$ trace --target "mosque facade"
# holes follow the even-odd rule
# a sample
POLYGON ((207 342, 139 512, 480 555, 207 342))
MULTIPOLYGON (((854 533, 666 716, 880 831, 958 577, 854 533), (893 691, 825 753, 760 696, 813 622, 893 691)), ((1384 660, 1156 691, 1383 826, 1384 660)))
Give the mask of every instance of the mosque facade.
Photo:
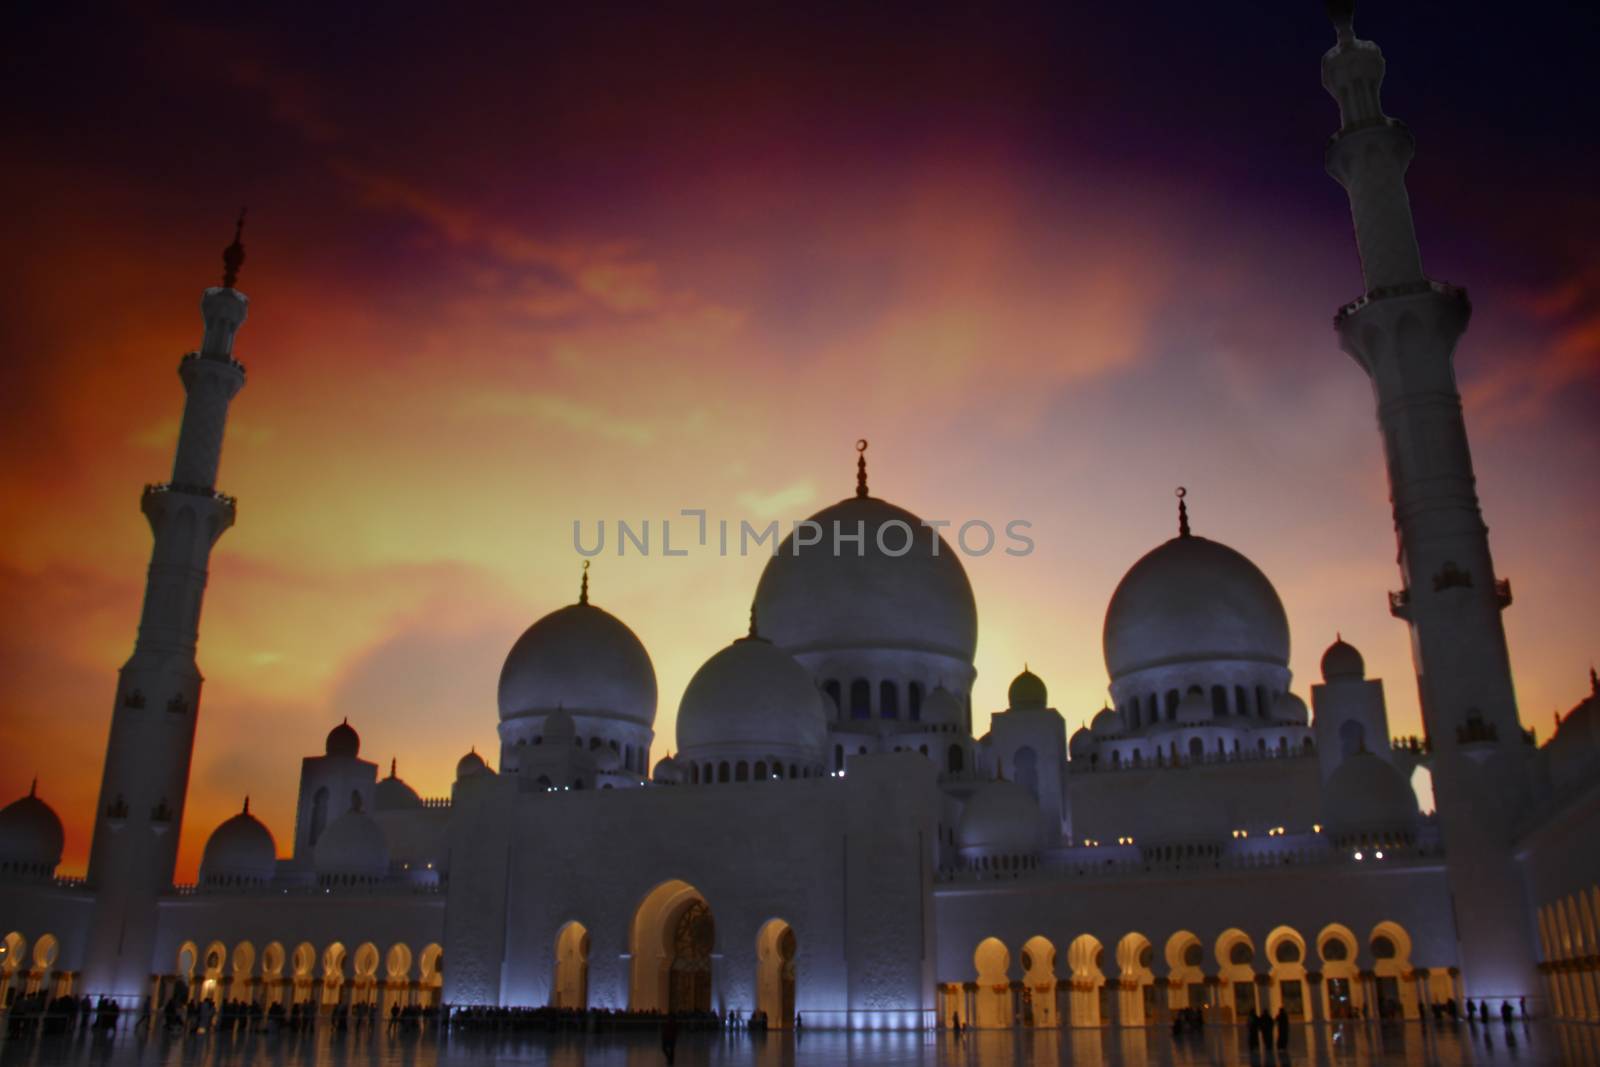
POLYGON ((870 493, 863 458, 855 493, 812 517, 822 528, 864 533, 861 553, 787 539, 776 549, 755 590, 749 630, 709 657, 683 693, 671 756, 649 764, 659 694, 649 653, 621 618, 594 602, 585 573, 577 602, 545 614, 511 645, 499 680, 499 757, 461 756, 450 798, 426 799, 363 755, 355 727, 340 722, 301 767, 295 825, 269 829, 245 808, 209 835, 196 885, 173 884, 201 687, 196 655, 209 555, 236 512, 215 486, 228 407, 247 379, 232 350, 249 301, 235 286, 244 250, 236 236, 222 284, 203 293, 204 342, 179 368, 187 397, 172 478, 142 493, 155 544, 136 646, 119 675, 87 878, 58 877, 63 824, 35 790, 0 812, 0 991, 112 994, 133 1004, 178 995, 272 1002, 489 1005, 766 1014, 771 1024, 876 1029, 1162 1025, 1186 1007, 1229 1021, 1257 1007, 1308 1022, 1353 1016, 1414 1018, 1452 997, 1599 1021, 1600 694, 1596 683, 1542 746, 1519 720, 1501 616, 1512 590, 1493 570, 1451 361, 1470 311, 1465 293, 1423 274, 1404 181, 1412 135, 1379 106, 1384 57, 1333 4, 1338 40, 1323 58, 1323 82, 1341 108, 1326 167, 1350 194, 1366 294, 1337 312, 1339 342, 1372 379, 1394 507, 1402 583, 1388 607, 1412 632, 1426 738, 1391 740, 1382 681, 1368 677, 1358 649, 1334 639, 1304 699, 1289 672, 1289 617, 1270 580, 1244 553, 1195 532, 1181 497, 1177 532, 1130 565, 1104 615, 1108 703, 1071 736, 1042 679, 1024 669, 982 737, 972 731, 978 608, 957 552, 912 513, 870 493), (1410 782, 1418 766, 1430 770, 1438 812, 1422 814, 1410 782), (903 524, 919 534, 897 555, 877 533, 903 524))

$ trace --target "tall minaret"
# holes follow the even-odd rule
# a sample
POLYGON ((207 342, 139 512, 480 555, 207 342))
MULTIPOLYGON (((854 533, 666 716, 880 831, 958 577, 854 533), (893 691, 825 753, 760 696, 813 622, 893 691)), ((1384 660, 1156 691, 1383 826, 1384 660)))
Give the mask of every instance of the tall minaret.
POLYGON ((120 671, 87 875, 96 898, 88 939, 82 989, 91 995, 144 996, 160 961, 153 961, 157 897, 172 885, 189 775, 202 680, 195 660, 199 620, 212 545, 235 520, 235 500, 214 489, 229 403, 245 382, 245 367, 232 358, 233 338, 247 316, 248 298, 233 287, 244 258, 241 214, 232 245, 225 250, 222 286, 205 289, 201 303, 205 329, 201 350, 184 357, 177 368, 187 395, 171 481, 145 487, 140 502, 154 537, 140 624, 133 654, 120 671))
POLYGON ((1404 177, 1415 147, 1408 127, 1383 113, 1378 95, 1386 67, 1380 48, 1353 35, 1353 0, 1329 0, 1338 42, 1322 57, 1322 83, 1340 105, 1341 127, 1327 145, 1326 169, 1348 192, 1367 293, 1339 311, 1334 321, 1342 346, 1372 379, 1390 486, 1403 588, 1390 596, 1391 611, 1409 623, 1424 725, 1430 744, 1434 791, 1445 840, 1466 993, 1475 998, 1535 994, 1533 932, 1510 848, 1511 824, 1521 797, 1528 745, 1518 715, 1501 612, 1511 601, 1509 583, 1496 578, 1479 503, 1452 359, 1471 312, 1465 291, 1430 280, 1423 272, 1404 177))

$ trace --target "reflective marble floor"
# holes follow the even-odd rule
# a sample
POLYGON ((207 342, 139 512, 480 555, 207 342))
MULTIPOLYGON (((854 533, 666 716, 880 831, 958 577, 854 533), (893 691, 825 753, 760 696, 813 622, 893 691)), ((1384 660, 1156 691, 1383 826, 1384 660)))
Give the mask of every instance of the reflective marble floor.
MULTIPOLYGON (((1537 1022, 1529 1024, 1436 1030, 1414 1024, 1388 1027, 1353 1023, 1319 1030, 1298 1029, 1286 1054, 1251 1055, 1239 1029, 1213 1027, 1202 1037, 1175 1042, 1168 1033, 1155 1031, 970 1032, 958 1041, 949 1034, 807 1032, 803 1036, 685 1033, 678 1042, 678 1065, 759 1065, 763 1067, 914 1064, 987 1066, 1065 1064, 1113 1067, 1167 1067, 1171 1065, 1251 1065, 1255 1067, 1314 1067, 1318 1065, 1416 1065, 1420 1067, 1487 1064, 1600 1066, 1600 1027, 1537 1022)), ((157 1038, 141 1041, 125 1033, 112 1040, 88 1036, 0 1038, 0 1067, 424 1067, 651 1067, 665 1063, 657 1035, 648 1031, 597 1035, 539 1034, 502 1036, 335 1035, 324 1031, 316 1034, 157 1038)))

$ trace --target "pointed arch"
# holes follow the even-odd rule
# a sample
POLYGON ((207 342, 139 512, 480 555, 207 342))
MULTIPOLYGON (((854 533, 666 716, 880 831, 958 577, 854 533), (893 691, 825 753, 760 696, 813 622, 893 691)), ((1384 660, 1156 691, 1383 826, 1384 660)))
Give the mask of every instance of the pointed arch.
POLYGON ((1061 1024, 1057 1004, 1056 949, 1053 943, 1042 935, 1035 935, 1023 944, 1021 951, 1021 962, 1023 966, 1021 1020, 1024 1025, 1041 1028, 1055 1028, 1061 1024))
POLYGON ((994 937, 988 937, 979 942, 974 952, 973 961, 978 986, 974 1000, 974 1016, 970 1023, 977 1028, 1002 1028, 1011 1026, 1015 1017, 1009 972, 1011 955, 1003 942, 994 937))
POLYGON ((1104 946, 1093 934, 1080 934, 1068 947, 1068 962, 1072 972, 1071 1023, 1074 1027, 1098 1027, 1109 1018, 1109 1004, 1105 1003, 1108 993, 1105 976, 1102 966, 1104 961, 1104 946))
POLYGON ((1139 931, 1126 933, 1118 943, 1116 957, 1120 978, 1119 998, 1120 1018, 1124 1026, 1144 1026, 1155 1018, 1156 997, 1155 976, 1152 968, 1154 961, 1154 949, 1150 940, 1139 931))
POLYGON ((756 940, 757 970, 757 1010, 764 1013, 768 1029, 789 1029, 795 1015, 798 942, 792 926, 782 918, 772 918, 762 925, 756 940))
POLYGON ((715 928, 708 902, 696 888, 683 880, 671 879, 653 888, 637 906, 629 934, 632 963, 629 1004, 635 1011, 710 1011, 711 1005, 712 951, 715 945, 715 928))

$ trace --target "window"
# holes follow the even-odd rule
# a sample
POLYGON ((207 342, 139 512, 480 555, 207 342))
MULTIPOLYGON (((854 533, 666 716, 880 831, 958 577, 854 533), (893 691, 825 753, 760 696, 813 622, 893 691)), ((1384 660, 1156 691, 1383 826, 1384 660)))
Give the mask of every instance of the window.
POLYGON ((739 760, 735 767, 735 780, 739 782, 744 782, 749 780, 749 765, 745 760, 739 760))
POLYGON ((1189 757, 1198 760, 1203 758, 1203 740, 1198 737, 1190 737, 1188 744, 1189 757))
POLYGON ((843 706, 841 684, 837 679, 830 679, 824 683, 823 690, 831 700, 832 704, 830 711, 835 719, 843 706))
POLYGON ((884 719, 898 719, 899 715, 898 696, 898 689, 894 682, 886 680, 880 683, 879 693, 880 717, 884 719))
POLYGON ((1242 686, 1236 686, 1234 691, 1235 697, 1235 703, 1234 710, 1236 714, 1243 716, 1249 714, 1249 700, 1247 690, 1242 686))
POLYGON ((757 761, 754 766, 754 779, 758 781, 767 779, 768 773, 767 764, 763 761, 757 761))
POLYGON ((1178 689, 1170 689, 1166 695, 1166 717, 1168 721, 1175 721, 1177 708, 1181 698, 1178 689))
POLYGON ((1270 705, 1267 693, 1264 687, 1257 686, 1255 690, 1256 706, 1257 716, 1262 719, 1268 718, 1270 705))
POLYGON ((1227 714, 1227 693, 1225 687, 1216 684, 1211 690, 1212 713, 1215 718, 1224 718, 1227 714))
POLYGON ((866 679, 857 679, 851 683, 850 696, 850 715, 852 719, 860 720, 869 719, 871 714, 871 685, 866 679))
POLYGON ((908 708, 910 721, 921 722, 921 706, 923 693, 921 683, 913 681, 908 685, 908 708))
POLYGON ((844 768, 844 751, 842 745, 836 745, 834 752, 834 762, 836 771, 842 771, 844 768))
POLYGON ((962 772, 964 768, 964 754, 959 744, 951 744, 948 749, 947 756, 948 773, 957 774, 962 772))
POLYGON ((719 763, 718 772, 718 781, 725 783, 730 780, 730 767, 728 761, 723 761, 719 763))

